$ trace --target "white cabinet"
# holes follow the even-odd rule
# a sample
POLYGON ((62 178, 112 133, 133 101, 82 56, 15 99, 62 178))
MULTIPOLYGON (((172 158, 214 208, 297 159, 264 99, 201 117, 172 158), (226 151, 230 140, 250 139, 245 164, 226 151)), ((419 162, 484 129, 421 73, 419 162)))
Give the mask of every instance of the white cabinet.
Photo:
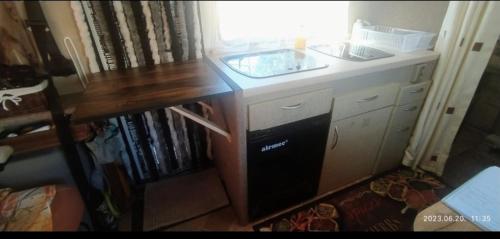
POLYGON ((397 105, 390 121, 389 126, 378 156, 377 157, 377 163, 374 169, 374 174, 378 174, 395 168, 399 166, 404 156, 405 149, 408 146, 410 137, 424 101, 426 95, 430 85, 429 81, 407 86, 401 88, 397 105))
POLYGON ((371 176, 375 165, 376 157, 386 129, 387 123, 391 114, 393 107, 387 107, 348 118, 331 122, 329 135, 323 165, 318 193, 321 194, 331 191, 371 176))

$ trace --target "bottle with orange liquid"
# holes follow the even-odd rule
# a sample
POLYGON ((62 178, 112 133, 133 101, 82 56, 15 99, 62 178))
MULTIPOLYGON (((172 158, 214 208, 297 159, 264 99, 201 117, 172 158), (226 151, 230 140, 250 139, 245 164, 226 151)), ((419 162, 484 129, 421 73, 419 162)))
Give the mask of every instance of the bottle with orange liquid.
POLYGON ((296 36, 295 40, 295 44, 294 44, 296 49, 305 49, 306 45, 306 38, 304 33, 304 29, 303 25, 301 25, 299 30, 296 36))

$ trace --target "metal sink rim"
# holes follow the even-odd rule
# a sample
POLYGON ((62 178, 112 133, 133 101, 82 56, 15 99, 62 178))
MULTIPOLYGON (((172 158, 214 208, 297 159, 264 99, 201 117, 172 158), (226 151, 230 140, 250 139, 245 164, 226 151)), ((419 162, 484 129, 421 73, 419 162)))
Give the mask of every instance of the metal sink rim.
POLYGON ((326 63, 324 63, 318 67, 295 71, 266 76, 253 76, 240 71, 236 68, 235 68, 226 62, 228 61, 226 60, 240 57, 244 57, 258 55, 266 53, 282 51, 286 50, 287 51, 291 51, 302 54, 306 55, 305 53, 289 48, 282 48, 280 49, 268 50, 256 52, 246 53, 237 54, 220 57, 220 60, 227 66, 232 70, 240 74, 250 78, 259 79, 269 78, 279 76, 310 71, 322 69, 326 68, 330 65, 326 63))

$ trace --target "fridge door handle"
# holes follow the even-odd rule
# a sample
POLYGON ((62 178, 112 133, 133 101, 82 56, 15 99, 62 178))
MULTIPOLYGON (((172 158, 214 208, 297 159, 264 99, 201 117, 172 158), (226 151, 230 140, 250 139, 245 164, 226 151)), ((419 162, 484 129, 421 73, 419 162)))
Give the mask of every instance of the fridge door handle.
POLYGON ((335 140, 330 149, 332 150, 338 145, 339 137, 339 133, 338 126, 335 126, 334 128, 335 140))

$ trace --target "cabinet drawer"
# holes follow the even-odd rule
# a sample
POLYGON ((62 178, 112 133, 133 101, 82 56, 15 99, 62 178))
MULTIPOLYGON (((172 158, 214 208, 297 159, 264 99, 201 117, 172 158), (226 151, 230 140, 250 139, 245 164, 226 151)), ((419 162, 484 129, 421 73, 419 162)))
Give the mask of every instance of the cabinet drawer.
POLYGON ((343 96, 335 98, 334 102, 333 117, 332 115, 333 121, 342 119, 359 114, 370 111, 378 109, 394 104, 397 95, 398 89, 397 85, 393 84, 388 84, 390 85, 386 85, 356 92, 343 96))
POLYGON ((430 86, 431 81, 427 81, 422 83, 406 86, 401 88, 401 90, 398 104, 401 105, 409 103, 417 100, 424 99, 430 86))
POLYGON ((330 89, 298 95, 265 102, 251 105, 249 107, 249 130, 251 131, 265 129, 316 116, 330 112, 332 104, 333 98, 332 90, 330 89))
POLYGON ((403 105, 399 105, 395 107, 392 120, 392 125, 397 128, 402 129, 406 127, 412 127, 415 122, 417 118, 421 108, 423 104, 423 100, 419 100, 421 101, 415 101, 408 104, 403 105))

